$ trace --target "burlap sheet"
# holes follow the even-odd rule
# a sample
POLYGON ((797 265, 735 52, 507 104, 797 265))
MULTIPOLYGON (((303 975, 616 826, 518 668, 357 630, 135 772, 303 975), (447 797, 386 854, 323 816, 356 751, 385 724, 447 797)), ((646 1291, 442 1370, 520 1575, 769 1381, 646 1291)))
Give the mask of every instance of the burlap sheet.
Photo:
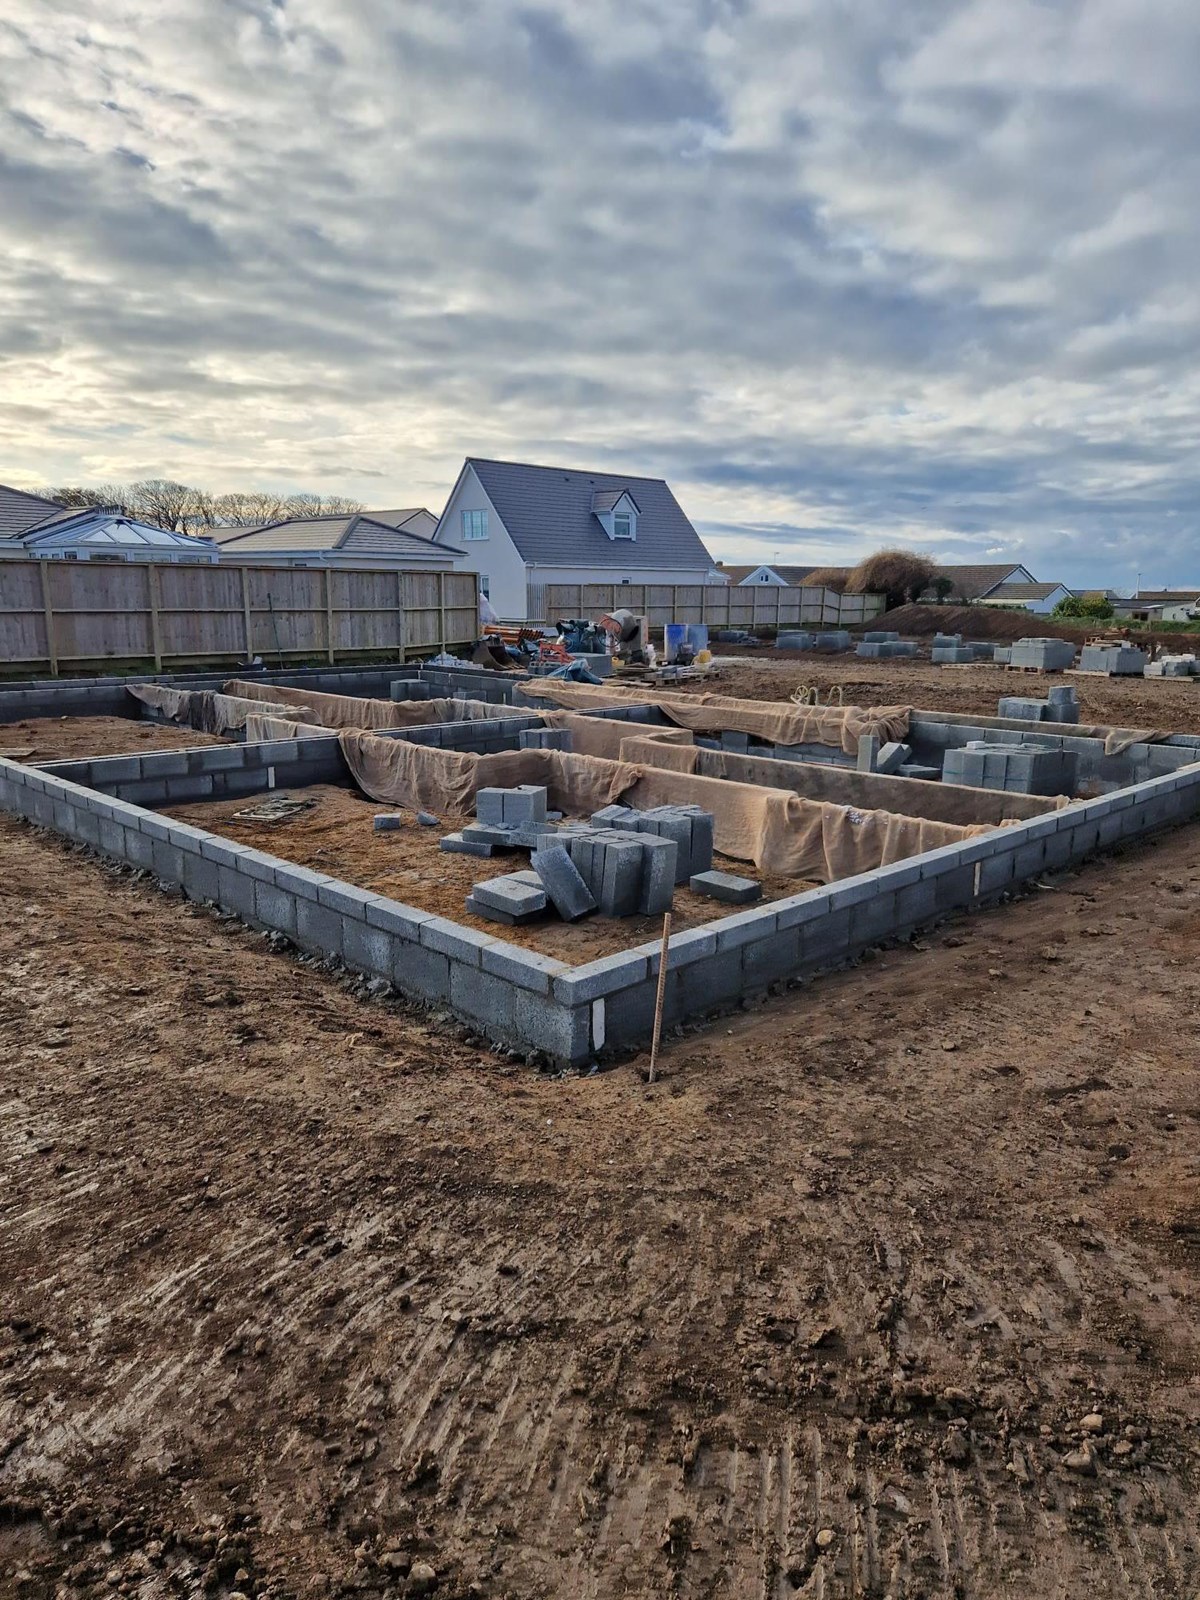
POLYGON ((486 755, 438 750, 347 729, 338 740, 356 782, 371 797, 387 804, 463 817, 471 815, 477 789, 526 783, 545 784, 553 808, 582 817, 617 799, 641 809, 667 804, 699 804, 714 815, 715 846, 724 856, 751 862, 768 874, 830 882, 989 830, 809 800, 790 792, 700 775, 686 768, 705 753, 691 745, 662 741, 646 730, 630 734, 626 748, 644 759, 615 761, 587 754, 532 750, 486 755), (659 760, 679 764, 681 771, 658 765, 659 760))
POLYGON ((221 734, 244 729, 255 715, 273 713, 290 721, 312 715, 307 704, 299 704, 291 711, 265 702, 210 690, 186 690, 158 684, 127 685, 127 691, 137 699, 174 721, 206 733, 221 734))
POLYGON ((840 748, 845 754, 856 754, 861 735, 877 735, 884 743, 903 739, 908 730, 910 707, 861 708, 856 706, 834 707, 797 706, 787 702, 758 702, 716 695, 672 696, 652 689, 623 685, 614 687, 573 684, 549 680, 537 680, 522 684, 522 693, 568 708, 654 702, 671 722, 696 732, 717 733, 724 731, 744 732, 783 745, 818 743, 840 748))
POLYGON ((275 705, 303 705, 310 710, 311 719, 324 725, 325 729, 387 729, 420 726, 453 721, 479 721, 531 715, 530 710, 466 699, 440 698, 400 702, 327 694, 287 687, 232 680, 224 685, 227 694, 246 694, 257 689, 259 699, 275 705))

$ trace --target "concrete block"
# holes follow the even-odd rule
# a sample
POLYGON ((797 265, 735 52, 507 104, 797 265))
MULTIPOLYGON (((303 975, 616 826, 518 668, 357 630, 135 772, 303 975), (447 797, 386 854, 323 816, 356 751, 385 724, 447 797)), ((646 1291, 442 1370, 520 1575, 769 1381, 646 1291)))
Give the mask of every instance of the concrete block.
POLYGON ((1003 696, 998 699, 997 715, 1002 718, 1007 718, 1026 721, 1038 721, 1047 719, 1048 703, 1029 697, 1003 696))
POLYGON ((880 747, 874 771, 887 775, 896 773, 902 764, 908 760, 912 753, 910 746, 897 742, 890 742, 880 747))
POLYGON ((444 918, 431 917, 420 925, 419 936, 421 945, 447 955, 455 962, 469 965, 482 966, 482 950, 494 942, 490 936, 484 935, 444 918))
POLYGON ((1149 658, 1145 652, 1127 644, 1108 645, 1085 645, 1080 656, 1080 670, 1102 672, 1111 675, 1142 675, 1149 658))
POLYGON ((296 896, 277 886, 260 880, 254 880, 254 920, 262 926, 277 930, 293 938, 296 930, 296 896))
POLYGON ((569 729, 540 728, 520 730, 519 735, 519 749, 552 749, 567 751, 572 750, 572 735, 569 729))
POLYGON ((648 961, 644 954, 626 951, 603 957, 571 969, 565 974, 552 978, 552 991, 557 1001, 570 1006, 576 1005, 610 995, 645 980, 648 975, 648 961))
POLYGON ((549 995, 553 978, 571 971, 569 967, 556 959, 509 944, 496 941, 483 952, 482 970, 536 993, 549 995))
POLYGON ((692 875, 689 887, 695 892, 725 903, 734 904, 749 904, 762 899, 762 885, 756 881, 720 871, 708 871, 692 875))
POLYGON ((911 762, 907 762, 900 765, 898 769, 898 774, 904 777, 925 781, 939 781, 943 775, 937 767, 911 762))
POLYGON ((448 853, 461 853, 488 859, 495 854, 495 845, 469 840, 460 832, 446 835, 439 842, 439 849, 448 853))
POLYGON ((296 925, 295 940, 302 948, 319 955, 342 956, 342 918, 340 914, 310 899, 298 898, 296 905, 296 925))
POLYGON ((558 914, 566 920, 573 921, 596 910, 598 902, 562 844, 552 842, 543 846, 531 855, 531 865, 558 914))
POLYGON ((504 811, 504 800, 505 790, 497 788, 484 788, 478 790, 475 797, 476 817, 478 822, 496 825, 502 824, 505 820, 504 811))
POLYGON ((429 1001, 448 1001, 450 997, 450 974, 451 962, 447 954, 398 938, 393 940, 391 981, 398 990, 412 998, 429 1001))
POLYGON ((503 821, 509 824, 532 824, 545 822, 547 809, 547 791, 544 786, 522 785, 500 791, 502 797, 503 821))
POLYGON ((398 831, 404 826, 404 813, 390 813, 388 814, 376 814, 373 820, 373 830, 379 832, 398 831))
POLYGON ((378 927, 398 938, 419 942, 420 925, 432 919, 432 914, 383 897, 376 897, 368 901, 366 908, 366 919, 369 925, 378 927))
POLYGON ((632 915, 638 911, 642 876, 643 848, 641 842, 635 840, 611 839, 602 845, 602 865, 598 896, 599 908, 602 914, 617 917, 632 915))
POLYGON ((880 738, 876 735, 864 735, 859 736, 857 754, 856 767, 859 772, 875 773, 880 747, 880 738))
POLYGON ((515 917, 531 916, 545 912, 547 905, 547 894, 542 888, 514 881, 511 877, 504 876, 475 883, 471 897, 479 904, 506 912, 515 917))
MULTIPOLYGON (((189 855, 183 858, 183 870, 181 885, 189 899, 197 901, 219 902, 219 869, 216 862, 197 855, 189 855)), ((249 880, 252 898, 255 880, 249 880)))
POLYGON ((675 841, 652 836, 646 839, 643 848, 640 894, 637 909, 643 915, 661 915, 671 907, 677 876, 677 862, 678 848, 675 841))
POLYGON ((485 824, 476 822, 463 827, 459 836, 464 842, 490 845, 497 849, 511 849, 516 847, 516 830, 505 825, 485 824))
POLYGON ((1038 638, 1028 637, 1017 641, 1010 649, 1009 664, 1013 666, 1032 667, 1048 672, 1061 671, 1073 666, 1075 658, 1075 646, 1071 641, 1058 638, 1038 638))

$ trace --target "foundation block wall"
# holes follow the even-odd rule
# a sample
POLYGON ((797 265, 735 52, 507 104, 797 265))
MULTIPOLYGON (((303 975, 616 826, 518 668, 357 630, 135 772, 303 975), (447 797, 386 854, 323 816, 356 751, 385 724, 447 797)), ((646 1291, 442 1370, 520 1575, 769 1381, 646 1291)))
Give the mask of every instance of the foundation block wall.
MULTIPOLYGON (((576 968, 236 844, 75 780, 72 771, 109 785, 163 783, 169 800, 182 799, 173 782, 206 775, 188 768, 192 756, 242 756, 247 765, 218 769, 265 788, 287 749, 323 775, 338 743, 330 738, 113 758, 109 762, 136 764, 136 779, 99 761, 38 768, 0 759, 0 808, 86 845, 113 860, 147 870, 193 899, 211 901, 256 927, 276 930, 314 954, 337 957, 354 970, 385 979, 408 997, 446 1007, 497 1042, 539 1051, 564 1064, 581 1064, 606 1047, 645 1043, 652 1023, 659 957, 657 941, 576 968), (165 772, 149 764, 183 755, 185 771, 165 772)), ((1118 844, 1196 817, 1200 810, 1200 767, 1193 767, 825 887, 721 918, 677 935, 670 941, 665 1015, 669 1023, 706 1015, 781 980, 802 978, 844 963, 873 944, 903 936, 949 912, 988 904, 1027 879, 1118 844)))

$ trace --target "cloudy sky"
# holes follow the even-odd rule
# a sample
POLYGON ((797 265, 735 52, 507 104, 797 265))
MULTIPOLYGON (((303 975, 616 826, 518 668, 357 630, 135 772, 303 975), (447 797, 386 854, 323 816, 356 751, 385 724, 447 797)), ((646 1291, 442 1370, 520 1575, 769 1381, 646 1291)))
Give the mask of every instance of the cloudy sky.
POLYGON ((1200 580, 1200 71, 1200 5, 1190 0, 349 0, 7 0, 0 22, 0 480, 24 486, 169 475, 212 488, 302 488, 439 509, 467 453, 666 475, 716 554, 732 559, 846 561, 887 540, 958 561, 1019 558, 1045 579, 1151 584, 1200 580))

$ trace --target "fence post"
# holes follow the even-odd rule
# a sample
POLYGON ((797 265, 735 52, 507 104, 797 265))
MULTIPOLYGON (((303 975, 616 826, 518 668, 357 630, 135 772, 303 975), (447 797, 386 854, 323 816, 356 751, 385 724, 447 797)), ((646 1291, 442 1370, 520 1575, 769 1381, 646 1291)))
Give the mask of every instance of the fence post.
POLYGON ((403 583, 403 577, 401 572, 398 568, 395 574, 396 582, 396 638, 397 658, 402 664, 405 660, 405 637, 403 583))
POLYGON ((43 601, 47 646, 47 653, 50 665, 51 676, 57 677, 59 673, 54 613, 52 603, 47 560, 41 559, 38 563, 43 601))
POLYGON ((438 570, 438 599, 440 624, 440 642, 439 653, 443 653, 447 650, 446 637, 447 628, 446 619, 445 596, 445 570, 438 570))
POLYGON ((335 664, 336 659, 334 643, 334 617, 332 599, 332 574, 329 566, 323 569, 327 640, 327 658, 330 665, 335 664))
POLYGON ((240 570, 241 584, 241 593, 245 640, 245 660, 248 665, 254 658, 252 631, 252 624, 249 589, 249 579, 248 568, 243 565, 240 570))
POLYGON ((152 646, 156 673, 161 673, 163 657, 161 631, 161 621, 159 611, 159 588, 157 564, 152 562, 147 564, 152 646))

